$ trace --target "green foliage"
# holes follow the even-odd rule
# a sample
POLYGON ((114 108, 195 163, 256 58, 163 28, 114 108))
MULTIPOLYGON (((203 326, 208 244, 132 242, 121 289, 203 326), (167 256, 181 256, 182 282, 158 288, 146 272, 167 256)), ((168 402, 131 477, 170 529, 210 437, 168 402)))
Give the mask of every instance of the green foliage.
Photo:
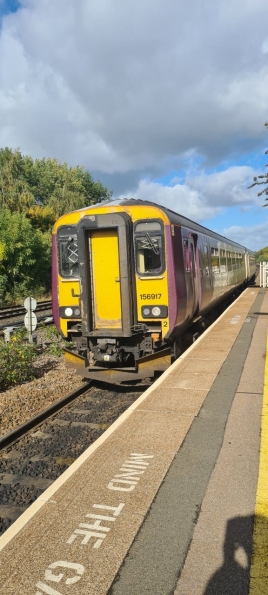
POLYGON ((63 355, 63 348, 65 342, 58 331, 55 325, 47 326, 43 325, 38 327, 45 339, 47 339, 46 352, 52 355, 59 356, 63 355))
POLYGON ((5 149, 0 149, 0 208, 7 208, 12 212, 18 211, 27 214, 34 225, 43 230, 50 229, 55 220, 64 213, 99 202, 110 197, 112 193, 99 182, 95 182, 89 172, 80 166, 69 167, 67 163, 62 164, 56 159, 48 159, 34 160, 29 156, 22 156, 19 150, 12 150, 6 147, 5 149))
POLYGON ((49 284, 50 274, 50 247, 51 239, 50 235, 32 227, 30 222, 23 213, 17 212, 11 213, 7 208, 0 210, 0 229, 1 245, 2 249, 0 253, 0 296, 3 301, 13 301, 27 296, 29 292, 34 291, 35 294, 44 292, 49 284))
MULTIPOLYGON (((253 177, 253 184, 252 184, 248 187, 249 189, 255 186, 265 185, 265 188, 264 188, 258 192, 257 196, 261 196, 265 194, 267 198, 264 199, 268 202, 268 171, 267 173, 257 176, 253 177)), ((267 122, 263 125, 268 129, 268 122, 267 122)), ((266 207, 267 207, 268 203, 265 204, 261 206, 266 207)), ((268 154, 268 150, 266 150, 264 154, 268 154)), ((265 167, 268 167, 268 164, 266 164, 265 167)))
POLYGON ((268 246, 267 246, 263 248, 262 249, 255 253, 256 258, 256 262, 258 263, 263 262, 268 262, 268 246))
POLYGON ((17 332, 11 338, 10 342, 6 344, 2 340, 0 344, 0 389, 4 390, 13 385, 21 384, 34 378, 33 364, 36 354, 36 349, 32 344, 24 343, 23 333, 17 332))
POLYGON ((7 147, 0 150, 0 208, 8 208, 12 212, 16 211, 21 212, 25 212, 35 201, 34 196, 28 183, 25 177, 24 166, 24 161, 21 153, 17 150, 13 151, 7 147))
POLYGON ((51 235, 52 227, 57 218, 67 212, 96 203, 111 196, 111 192, 99 182, 95 182, 90 174, 82 166, 70 167, 65 163, 61 164, 57 159, 40 159, 34 160, 29 156, 23 156, 18 149, 14 150, 6 147, 0 150, 0 302, 19 301, 31 292, 37 297, 42 294, 50 292, 51 266, 51 235))

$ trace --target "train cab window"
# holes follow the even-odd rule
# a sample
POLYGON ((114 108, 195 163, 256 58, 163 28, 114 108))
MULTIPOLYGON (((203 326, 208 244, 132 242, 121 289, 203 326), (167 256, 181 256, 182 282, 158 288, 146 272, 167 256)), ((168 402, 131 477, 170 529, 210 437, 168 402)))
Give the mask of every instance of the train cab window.
POLYGON ((134 229, 135 245, 136 269, 137 273, 141 275, 158 275, 164 271, 164 248, 163 227, 161 221, 150 221, 143 221, 137 222, 134 229))
POLYGON ((78 252, 77 239, 76 228, 73 226, 67 226, 65 227, 61 227, 58 232, 58 242, 59 264, 59 271, 62 277, 79 278, 78 257, 78 252))

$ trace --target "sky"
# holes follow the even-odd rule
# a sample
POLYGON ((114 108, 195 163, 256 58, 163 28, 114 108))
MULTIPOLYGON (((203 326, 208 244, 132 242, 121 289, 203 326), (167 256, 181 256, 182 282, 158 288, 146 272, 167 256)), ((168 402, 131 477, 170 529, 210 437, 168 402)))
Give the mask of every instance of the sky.
POLYGON ((135 197, 164 205, 256 251, 268 244, 268 209, 263 208, 265 196, 258 197, 257 192, 264 187, 248 189, 254 177, 264 173, 268 157, 264 153, 268 146, 268 130, 264 125, 268 118, 268 0, 112 0, 0 0, 0 147, 18 148, 34 158, 50 157, 73 166, 84 166, 97 179, 113 191, 113 197, 135 197))

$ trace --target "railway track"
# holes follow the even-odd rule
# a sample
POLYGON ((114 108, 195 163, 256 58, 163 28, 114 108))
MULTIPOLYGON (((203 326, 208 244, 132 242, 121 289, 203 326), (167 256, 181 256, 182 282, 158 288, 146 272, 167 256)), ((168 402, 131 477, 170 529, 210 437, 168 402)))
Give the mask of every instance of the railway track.
MULTIPOLYGON (((24 316, 26 312, 25 308, 22 306, 9 306, 11 307, 6 307, 0 308, 0 320, 3 320, 13 318, 19 316, 24 316)), ((35 311, 35 312, 52 311, 52 302, 50 301, 43 301, 37 303, 37 307, 35 311)))
POLYGON ((82 453, 91 444, 142 394, 143 387, 101 387, 88 383, 81 389, 69 394, 65 398, 0 440, 0 535, 6 530, 82 453))
MULTIPOLYGON (((144 391, 145 386, 138 385, 134 387, 120 386, 108 386, 86 383, 84 388, 69 394, 60 401, 7 435, 0 439, 0 535, 41 495, 41 493, 48 487, 79 457, 82 452, 100 436, 144 391)), ((207 320, 201 319, 195 322, 184 337, 183 350, 187 349, 187 342, 191 344, 195 337, 200 335, 217 317, 223 310, 223 306, 214 313, 211 313, 207 320)))
MULTIPOLYGON (((2 330, 8 326, 16 325, 23 322, 26 311, 23 306, 12 306, 0 308, 0 330, 2 330)), ((52 317, 52 301, 43 301, 37 303, 37 307, 35 313, 37 316, 37 320, 38 322, 42 321, 45 317, 52 317)))

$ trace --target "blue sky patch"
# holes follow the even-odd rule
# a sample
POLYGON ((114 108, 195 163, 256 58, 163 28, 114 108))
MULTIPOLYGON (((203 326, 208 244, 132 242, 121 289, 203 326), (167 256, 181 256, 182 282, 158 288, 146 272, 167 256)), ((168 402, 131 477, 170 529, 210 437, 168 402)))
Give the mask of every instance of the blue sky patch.
POLYGON ((2 0, 4 1, 0 1, 0 18, 10 13, 14 13, 15 12, 19 9, 21 5, 19 1, 17 0, 2 0))

